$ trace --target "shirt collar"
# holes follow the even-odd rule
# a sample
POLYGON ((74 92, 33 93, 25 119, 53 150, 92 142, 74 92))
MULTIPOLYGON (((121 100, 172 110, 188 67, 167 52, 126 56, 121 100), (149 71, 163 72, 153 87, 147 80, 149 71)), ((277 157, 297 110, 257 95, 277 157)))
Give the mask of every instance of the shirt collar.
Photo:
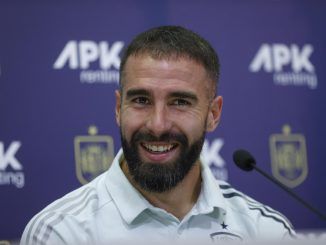
POLYGON ((206 162, 205 162, 203 157, 200 158, 201 164, 201 169, 202 183, 201 192, 197 201, 196 206, 198 213, 207 213, 213 211, 214 208, 221 209, 225 212, 226 212, 226 205, 225 200, 219 186, 218 182, 212 173, 210 168, 206 162))
MULTIPOLYGON (((153 207, 129 181, 126 177, 121 169, 120 164, 124 158, 122 149, 120 149, 113 161, 113 162, 106 176, 106 186, 121 215, 126 222, 130 224, 144 211, 153 207), (130 204, 132 204, 132 208, 130 208, 130 204)), ((195 206, 197 214, 204 213, 209 213, 215 210, 213 208, 220 208, 226 211, 226 205, 222 194, 216 180, 207 164, 206 164, 201 157, 201 167, 202 183, 201 192, 195 206)))
POLYGON ((122 149, 120 149, 115 158, 108 172, 106 178, 106 186, 123 218, 130 225, 134 219, 150 206, 149 202, 135 189, 126 177, 121 169, 120 164, 124 158, 122 149), (132 209, 131 205, 132 203, 132 209))

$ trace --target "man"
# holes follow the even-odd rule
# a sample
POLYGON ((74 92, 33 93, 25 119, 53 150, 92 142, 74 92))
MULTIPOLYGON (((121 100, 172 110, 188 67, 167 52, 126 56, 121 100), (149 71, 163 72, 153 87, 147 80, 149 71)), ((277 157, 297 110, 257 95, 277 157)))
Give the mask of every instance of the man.
POLYGON ((219 63, 217 55, 208 42, 194 33, 181 27, 171 26, 164 26, 149 30, 137 36, 127 48, 120 65, 120 89, 116 93, 116 121, 120 128, 122 147, 109 170, 90 183, 70 193, 47 207, 30 221, 22 236, 21 244, 112 244, 116 242, 171 241, 197 241, 202 243, 221 240, 242 240, 260 238, 284 238, 294 234, 291 226, 281 214, 253 200, 234 189, 226 183, 215 180, 208 166, 199 158, 206 132, 214 131, 220 120, 222 108, 222 97, 217 95, 216 86, 219 74, 219 63))

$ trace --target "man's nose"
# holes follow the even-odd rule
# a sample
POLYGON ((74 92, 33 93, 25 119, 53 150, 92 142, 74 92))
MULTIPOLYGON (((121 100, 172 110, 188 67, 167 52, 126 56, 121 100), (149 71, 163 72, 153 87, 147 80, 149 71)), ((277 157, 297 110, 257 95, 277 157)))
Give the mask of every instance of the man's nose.
POLYGON ((152 109, 148 118, 146 127, 152 134, 158 137, 167 132, 171 129, 172 126, 171 119, 169 116, 168 109, 165 105, 156 105, 152 109))

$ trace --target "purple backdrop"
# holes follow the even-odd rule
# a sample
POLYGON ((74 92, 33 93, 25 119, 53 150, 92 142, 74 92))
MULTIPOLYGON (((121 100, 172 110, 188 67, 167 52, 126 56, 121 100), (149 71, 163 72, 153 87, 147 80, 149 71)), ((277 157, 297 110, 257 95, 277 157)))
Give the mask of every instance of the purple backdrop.
POLYGON ((315 229, 326 229, 326 224, 256 173, 245 173, 235 167, 232 160, 232 152, 238 148, 246 148, 255 155, 258 163, 262 168, 286 182, 298 193, 321 210, 325 211, 326 199, 323 188, 326 184, 324 176, 326 153, 324 147, 326 118, 324 111, 326 100, 325 75, 325 18, 326 5, 324 1, 219 1, 110 1, 99 2, 87 1, 72 2, 6 1, 0 3, 0 178, 0 239, 13 240, 19 238, 28 220, 50 202, 81 185, 77 175, 78 158, 74 143, 79 136, 87 136, 89 126, 96 125, 98 134, 113 137, 113 144, 107 145, 116 153, 120 147, 119 132, 114 120, 114 91, 117 87, 117 74, 121 50, 135 34, 154 26, 171 24, 182 25, 196 31, 210 41, 219 54, 222 66, 219 93, 225 97, 221 126, 214 132, 206 136, 205 154, 216 176, 227 180, 240 190, 284 213, 298 230, 315 229), (282 133, 283 125, 289 125, 292 131, 287 135, 282 133), (277 144, 270 144, 271 135, 275 137, 277 144), (273 157, 285 160, 277 163, 272 161, 273 157))

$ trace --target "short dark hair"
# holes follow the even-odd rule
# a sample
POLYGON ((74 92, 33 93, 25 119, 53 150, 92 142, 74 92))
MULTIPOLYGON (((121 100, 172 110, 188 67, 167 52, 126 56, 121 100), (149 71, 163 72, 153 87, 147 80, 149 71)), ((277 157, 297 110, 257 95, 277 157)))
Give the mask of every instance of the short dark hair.
POLYGON ((209 43, 209 42, 194 32, 179 26, 162 26, 150 29, 136 36, 126 48, 122 57, 120 67, 120 87, 122 87, 122 77, 127 59, 131 56, 135 56, 143 54, 148 54, 154 58, 160 59, 163 58, 176 58, 185 57, 190 58, 203 65, 209 77, 214 82, 214 94, 216 93, 216 89, 219 77, 220 64, 219 63, 218 55, 209 43))

